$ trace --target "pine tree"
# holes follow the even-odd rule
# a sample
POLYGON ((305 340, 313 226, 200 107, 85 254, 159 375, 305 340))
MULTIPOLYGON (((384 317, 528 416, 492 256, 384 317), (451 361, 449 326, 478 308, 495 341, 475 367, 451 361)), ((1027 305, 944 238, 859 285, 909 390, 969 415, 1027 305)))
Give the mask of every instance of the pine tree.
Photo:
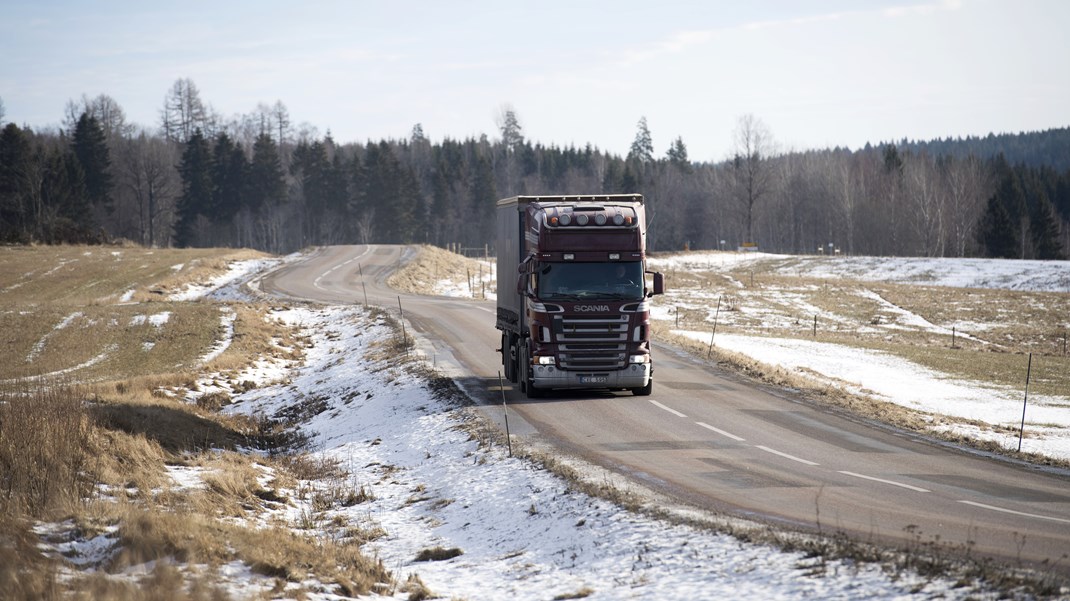
POLYGON ((1045 196, 1037 200, 1031 214, 1029 227, 1033 245, 1035 259, 1046 260, 1059 260, 1065 258, 1060 240, 1060 230, 1058 220, 1051 202, 1045 196))
POLYGON ((646 117, 642 116, 637 125, 637 132, 629 151, 628 160, 638 162, 645 165, 653 161, 653 155, 654 149, 651 134, 648 127, 646 117))
POLYGON ((986 256, 996 258, 1014 258, 1018 251, 1019 244, 1018 231, 1003 203, 997 195, 993 195, 989 199, 978 230, 978 240, 986 256))
POLYGON ((38 223, 40 239, 48 243, 85 243, 91 241, 95 227, 92 210, 84 175, 80 162, 71 151, 64 149, 54 149, 47 154, 44 160, 45 167, 41 184, 41 199, 45 209, 43 222, 38 223))
POLYGON ((28 242, 31 228, 31 213, 30 200, 31 192, 26 175, 30 169, 31 157, 31 148, 28 135, 14 123, 8 123, 0 133, 0 241, 9 242, 28 242))
POLYGON ((212 174, 212 159, 210 146, 200 129, 196 129, 185 146, 179 170, 182 183, 182 193, 178 202, 174 241, 176 246, 181 247, 195 246, 203 241, 203 232, 198 231, 198 221, 200 217, 208 214, 212 207, 213 197, 212 174))
POLYGON ((212 155, 212 205, 207 214, 214 223, 228 225, 244 205, 247 192, 249 166, 242 148, 234 143, 226 133, 222 133, 217 138, 212 155))
POLYGON ((252 163, 249 168, 249 185, 246 206, 254 212, 259 211, 263 206, 276 207, 285 201, 285 180, 277 145, 269 133, 261 133, 254 142, 252 163))
POLYGON ((667 157, 670 163, 685 173, 689 174, 694 172, 688 157, 687 149, 681 137, 678 136, 673 142, 667 153, 667 157))
POLYGON ((82 168, 87 193, 92 204, 103 208, 110 213, 114 208, 111 196, 111 192, 114 186, 110 172, 110 157, 105 134, 97 119, 84 111, 79 118, 72 135, 72 148, 82 168))

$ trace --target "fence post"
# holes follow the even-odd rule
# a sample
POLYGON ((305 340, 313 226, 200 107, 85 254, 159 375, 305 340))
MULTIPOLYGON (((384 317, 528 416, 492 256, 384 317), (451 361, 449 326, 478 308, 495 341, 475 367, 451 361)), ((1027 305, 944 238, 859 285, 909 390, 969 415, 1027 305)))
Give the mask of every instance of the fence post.
POLYGON ((715 318, 709 347, 707 355, 707 360, 711 357, 719 316, 719 309, 721 304, 722 296, 719 296, 717 306, 715 312, 715 318))
POLYGON ((1022 442, 1024 434, 1024 425, 1026 410, 1028 399, 1028 390, 1031 373, 1032 353, 1029 353, 1029 356, 1027 370, 1027 375, 1025 387, 1025 396, 1023 404, 1023 408, 1020 432, 1019 439, 1018 452, 1021 452, 1022 442))
POLYGON ((404 321, 404 315, 400 296, 398 296, 399 312, 401 317, 400 321, 403 331, 403 342, 405 345, 406 351, 406 355, 408 355, 408 343, 407 330, 404 321))
MULTIPOLYGON (((507 437, 509 457, 512 457, 511 435, 509 426, 508 413, 504 388, 504 384, 501 372, 499 370, 498 376, 503 405, 503 410, 507 437)), ((502 352, 506 352, 504 348, 502 352)))
POLYGON ((360 273, 361 281, 364 297, 364 305, 366 309, 368 305, 368 300, 367 296, 366 287, 362 270, 362 267, 360 263, 358 263, 358 268, 360 273))

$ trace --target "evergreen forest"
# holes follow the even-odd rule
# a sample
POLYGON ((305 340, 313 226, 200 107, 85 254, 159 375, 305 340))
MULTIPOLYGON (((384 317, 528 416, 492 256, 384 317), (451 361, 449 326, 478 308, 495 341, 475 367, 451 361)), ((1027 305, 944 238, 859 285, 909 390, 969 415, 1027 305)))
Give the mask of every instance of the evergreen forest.
POLYGON ((497 199, 516 195, 642 193, 648 204, 650 250, 733 249, 748 243, 768 252, 1039 259, 1065 259, 1070 248, 1070 128, 976 138, 878 143, 860 149, 782 150, 762 121, 750 114, 739 118, 733 139, 723 141, 728 159, 716 163, 691 161, 683 138, 672 140, 664 154, 657 152, 645 117, 637 121, 634 141, 626 157, 606 152, 593 145, 560 147, 529 141, 516 111, 504 106, 496 119, 497 131, 477 138, 432 140, 419 124, 397 139, 341 144, 307 124, 294 125, 284 103, 262 104, 248 114, 223 119, 203 100, 191 79, 179 79, 165 95, 158 123, 146 126, 129 123, 119 103, 106 95, 69 101, 60 126, 36 130, 7 121, 0 103, 0 242, 11 244, 104 243, 125 240, 148 246, 201 247, 248 247, 282 254, 313 245, 361 243, 425 243, 480 253, 493 246, 493 212, 497 199))

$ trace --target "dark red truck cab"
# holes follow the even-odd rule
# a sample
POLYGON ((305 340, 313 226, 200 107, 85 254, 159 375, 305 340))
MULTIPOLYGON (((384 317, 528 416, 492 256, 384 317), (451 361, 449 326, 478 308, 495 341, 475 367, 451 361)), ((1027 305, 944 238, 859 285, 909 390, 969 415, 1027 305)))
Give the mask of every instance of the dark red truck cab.
POLYGON ((532 397, 540 397, 546 390, 594 388, 628 390, 639 396, 651 394, 653 369, 649 343, 650 297, 663 292, 662 274, 646 271, 645 240, 645 213, 641 194, 581 196, 516 196, 497 202, 497 327, 502 333, 502 360, 505 377, 532 397), (646 274, 652 275, 652 287, 647 287, 646 274))

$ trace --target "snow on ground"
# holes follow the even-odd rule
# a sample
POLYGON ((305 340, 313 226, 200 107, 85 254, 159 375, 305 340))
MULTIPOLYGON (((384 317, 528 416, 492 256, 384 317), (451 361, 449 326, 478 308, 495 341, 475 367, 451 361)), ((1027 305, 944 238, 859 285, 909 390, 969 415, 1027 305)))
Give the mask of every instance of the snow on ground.
MULTIPOLYGON (((372 500, 335 511, 355 526, 384 529, 385 536, 365 546, 365 552, 378 557, 401 578, 415 572, 434 593, 445 598, 486 599, 542 599, 587 593, 594 599, 745 598, 901 599, 917 597, 965 598, 979 593, 971 587, 957 588, 954 582, 908 574, 887 575, 877 566, 836 560, 814 570, 821 561, 636 514, 572 490, 567 482, 520 459, 507 457, 504 449, 482 447, 461 429, 466 411, 429 393, 423 381, 401 369, 382 365, 366 357, 367 350, 394 334, 383 325, 372 325, 359 308, 337 307, 276 312, 276 318, 303 328, 314 344, 305 351, 305 365, 285 383, 238 394, 229 410, 271 416, 304 399, 327 399, 304 427, 318 452, 348 467, 350 485, 366 489, 372 500), (447 561, 415 563, 417 553, 430 547, 459 548, 464 554, 447 561)), ((240 569, 225 576, 234 591, 255 590, 254 576, 240 569)), ((291 523, 305 510, 299 506, 287 509, 291 523)), ((333 599, 329 593, 312 593, 309 599, 333 599)))
POLYGON ((665 271, 677 270, 718 271, 722 272, 751 265, 767 263, 782 275, 801 276, 822 279, 851 279, 867 281, 955 287, 1060 292, 1070 292, 1070 261, 1050 261, 960 258, 877 257, 863 256, 835 257, 773 254, 754 252, 696 252, 675 255, 652 257, 647 261, 650 268, 665 271))
POLYGON ((441 279, 434 283, 433 288, 438 295, 460 298, 472 298, 493 300, 497 298, 495 290, 496 282, 495 261, 479 260, 480 269, 471 274, 471 284, 467 279, 463 280, 459 279, 455 280, 447 278, 441 279))
MULTIPOLYGON (((891 355, 857 347, 775 337, 805 327, 808 319, 818 316, 822 328, 862 335, 889 333, 896 330, 930 333, 949 338, 953 336, 988 344, 966 332, 980 333, 993 326, 968 320, 938 325, 920 315, 893 304, 874 291, 862 288, 854 293, 876 304, 880 320, 865 324, 820 309, 805 301, 806 281, 795 287, 767 284, 757 291, 743 290, 728 297, 739 301, 728 313, 723 306, 718 321, 753 334, 768 333, 774 336, 718 334, 715 343, 761 362, 797 371, 856 394, 865 394, 918 410, 1015 430, 1020 428, 1024 391, 953 378, 891 355)), ((712 253, 681 254, 649 260, 652 268, 663 270, 713 270, 727 277, 727 270, 752 266, 772 270, 783 275, 829 279, 892 282, 906 284, 1061 292, 1070 290, 1070 261, 1019 261, 1013 260, 792 256, 757 253, 712 253)), ((1026 414, 1026 430, 1022 450, 1070 460, 1070 390, 1066 395, 1057 397, 1031 397, 1026 414)), ((712 327, 718 294, 703 290, 670 290, 666 297, 655 299, 651 319, 675 323, 677 306, 688 312, 706 312, 705 320, 712 327)), ((954 432, 980 440, 997 441, 1007 449, 1018 449, 1017 435, 990 431, 973 424, 933 424, 933 430, 954 432)), ((710 341, 711 331, 679 332, 706 344, 710 341)))
POLYGON ((751 264, 772 260, 788 258, 788 255, 781 255, 757 252, 694 252, 685 254, 662 256, 655 256, 648 258, 648 268, 661 271, 682 270, 727 270, 751 264))
MULTIPOLYGON (((279 265, 284 259, 249 259, 251 260, 232 261, 227 272, 206 282, 189 284, 183 290, 169 295, 168 300, 175 301, 189 301, 208 296, 215 300, 248 300, 249 294, 242 289, 242 285, 253 281, 256 276, 279 265)), ((182 264, 171 267, 177 271, 182 268, 182 264)))
POLYGON ((161 327, 169 321, 172 314, 169 310, 147 316, 138 314, 132 317, 130 322, 130 326, 136 326, 148 323, 157 328, 161 327))
POLYGON ((220 323, 223 329, 223 336, 213 344, 212 348, 204 355, 200 359, 200 363, 206 364, 218 357, 229 348, 233 340, 234 334, 234 323, 236 319, 236 313, 232 310, 228 308, 224 308, 221 312, 220 323))
POLYGON ((888 257, 843 257, 833 258, 811 257, 795 257, 793 261, 778 269, 781 273, 819 278, 849 278, 866 281, 913 283, 938 286, 1060 292, 1070 292, 1070 261, 1005 260, 1001 259, 955 259, 888 257))
POLYGON ((45 334, 35 343, 26 359, 26 363, 33 363, 39 355, 43 352, 46 345, 53 332, 64 329, 69 326, 75 320, 84 316, 81 311, 77 311, 68 315, 55 326, 52 331, 45 334))
MULTIPOLYGON (((764 363, 799 372, 857 394, 866 394, 920 411, 980 421, 989 424, 1019 429, 1025 392, 1004 387, 983 387, 974 382, 951 378, 885 352, 808 340, 720 334, 713 339, 716 345, 754 358, 764 363)), ((1070 461, 1070 398, 1030 395, 1026 413, 1026 436, 1021 450, 1070 461)), ((979 438, 999 441, 1006 449, 1017 449, 1018 435, 993 433, 979 438)), ((710 332, 676 331, 680 334, 704 343, 710 343, 710 332)), ((961 428, 961 433, 978 432, 978 427, 961 428)), ((940 426, 944 430, 955 428, 940 426)))

